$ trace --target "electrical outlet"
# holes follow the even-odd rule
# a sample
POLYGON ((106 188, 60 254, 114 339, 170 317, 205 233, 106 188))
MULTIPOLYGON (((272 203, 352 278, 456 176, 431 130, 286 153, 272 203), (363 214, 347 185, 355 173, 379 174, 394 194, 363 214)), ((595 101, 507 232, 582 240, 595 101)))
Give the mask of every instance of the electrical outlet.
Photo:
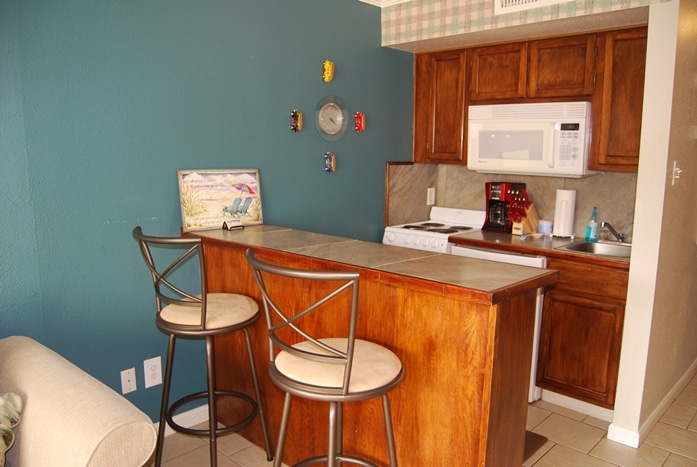
POLYGON ((427 188, 427 205, 432 207, 435 203, 436 195, 436 189, 434 188, 427 188))
POLYGON ((144 361, 144 371, 145 389, 156 385, 162 384, 161 361, 161 357, 159 356, 144 361))
POLYGON ((122 394, 126 394, 131 392, 136 391, 137 387, 136 382, 135 368, 132 368, 121 371, 122 394))

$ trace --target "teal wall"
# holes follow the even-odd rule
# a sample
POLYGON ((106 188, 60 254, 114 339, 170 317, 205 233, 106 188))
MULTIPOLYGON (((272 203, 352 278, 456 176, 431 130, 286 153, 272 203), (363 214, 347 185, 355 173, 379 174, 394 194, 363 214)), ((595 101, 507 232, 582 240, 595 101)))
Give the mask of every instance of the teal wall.
MULTIPOLYGON (((354 0, 4 0, 0 5, 0 166, 3 180, 0 189, 0 337, 21 333, 38 339, 113 388, 120 390, 119 370, 134 366, 139 390, 126 396, 152 417, 156 417, 161 386, 143 390, 142 360, 165 353, 166 337, 156 330, 153 318, 154 303, 146 271, 129 232, 136 224, 155 235, 178 234, 180 223, 176 169, 259 168, 265 222, 379 242, 384 214, 384 162, 411 159, 412 55, 380 47, 380 9, 354 0), (327 144, 316 132, 313 119, 316 102, 328 93, 342 96, 351 113, 361 109, 367 116, 367 129, 362 135, 349 130, 341 141, 327 144), (295 107, 305 113, 304 131, 296 135, 289 131, 289 113, 295 107), (322 62, 328 57, 336 62, 336 79, 329 84, 321 80, 322 62), (337 173, 325 174, 323 154, 330 149, 337 155, 337 173)), ((183 342, 176 370, 188 376, 175 379, 175 396, 200 387, 204 373, 202 345, 183 342)))

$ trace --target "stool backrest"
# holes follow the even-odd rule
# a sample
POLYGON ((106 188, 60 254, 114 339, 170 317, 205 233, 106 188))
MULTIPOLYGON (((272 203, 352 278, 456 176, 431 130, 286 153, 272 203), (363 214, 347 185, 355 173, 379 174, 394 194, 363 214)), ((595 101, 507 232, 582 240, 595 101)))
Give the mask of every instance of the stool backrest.
POLYGON ((195 334, 205 331, 206 315, 206 287, 203 250, 201 246, 203 240, 199 237, 156 237, 143 234, 141 226, 136 226, 132 232, 134 239, 138 242, 141 254, 147 266, 151 273, 155 294, 157 310, 157 324, 166 330, 184 334, 188 332, 195 334), (198 275, 200 279, 200 292, 186 291, 181 284, 176 284, 173 275, 190 258, 198 261, 198 275), (172 323, 162 319, 160 314, 165 307, 171 304, 175 304, 191 308, 191 313, 200 313, 200 325, 185 325, 172 323), (164 264, 156 263, 153 252, 156 247, 166 250, 170 253, 164 264))
POLYGON ((338 364, 344 366, 343 382, 341 387, 321 389, 317 388, 317 392, 346 395, 348 393, 352 367, 358 310, 359 273, 355 271, 335 271, 295 269, 268 263, 258 259, 252 250, 248 248, 246 255, 261 293, 268 331, 270 360, 273 365, 277 353, 282 350, 304 359, 338 364), (319 339, 341 337, 342 347, 331 346, 319 339), (293 345, 304 341, 313 345, 304 345, 302 349, 293 345), (332 333, 326 329, 334 329, 334 335, 325 335, 332 333), (301 302, 304 297, 308 302, 301 302), (312 315, 321 314, 308 319, 312 315))

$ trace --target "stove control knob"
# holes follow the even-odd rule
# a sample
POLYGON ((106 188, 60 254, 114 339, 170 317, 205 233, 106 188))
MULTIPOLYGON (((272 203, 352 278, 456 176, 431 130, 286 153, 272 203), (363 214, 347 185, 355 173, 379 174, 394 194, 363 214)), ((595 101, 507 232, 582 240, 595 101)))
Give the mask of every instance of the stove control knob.
POLYGON ((394 243, 396 237, 395 233, 391 232, 387 232, 384 237, 384 240, 390 243, 394 243))

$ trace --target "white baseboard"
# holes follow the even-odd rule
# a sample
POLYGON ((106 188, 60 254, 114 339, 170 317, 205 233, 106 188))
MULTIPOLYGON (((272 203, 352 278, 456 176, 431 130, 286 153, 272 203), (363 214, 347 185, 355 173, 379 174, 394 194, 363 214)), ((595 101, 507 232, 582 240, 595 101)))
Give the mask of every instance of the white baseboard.
POLYGON ((690 382, 697 371, 697 358, 678 381, 664 397, 641 426, 638 431, 611 424, 608 429, 608 439, 636 448, 637 448, 649 432, 657 423, 673 402, 690 382))
MULTIPOLYGON (((187 411, 179 413, 172 418, 178 424, 185 427, 191 427, 199 424, 208 421, 209 417, 208 412, 208 406, 206 403, 205 405, 191 409, 187 411)), ((165 437, 175 433, 167 424, 165 430, 165 437)), ((159 429, 159 421, 154 423, 156 430, 159 429)))
POLYGON ((627 429, 617 426, 611 423, 608 428, 607 438, 612 441, 620 443, 633 448, 638 448, 640 444, 641 438, 638 431, 631 430, 627 429))
POLYGON ((541 399, 544 401, 588 415, 612 423, 614 412, 611 410, 569 397, 543 389, 541 399))

